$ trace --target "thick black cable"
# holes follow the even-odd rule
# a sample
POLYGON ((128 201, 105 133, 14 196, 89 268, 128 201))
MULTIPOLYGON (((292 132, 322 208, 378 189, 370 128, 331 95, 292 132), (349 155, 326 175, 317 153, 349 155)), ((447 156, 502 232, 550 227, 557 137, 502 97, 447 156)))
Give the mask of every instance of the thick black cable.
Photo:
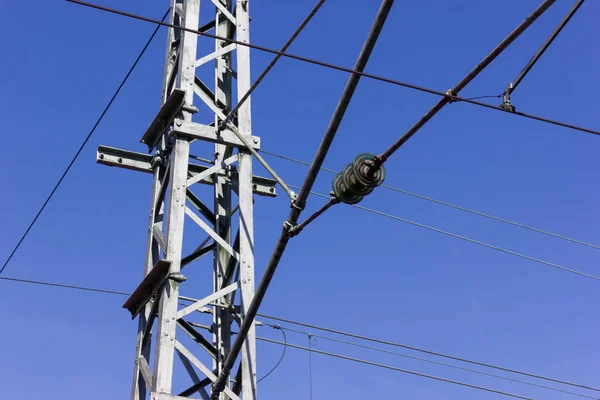
MULTIPOLYGON (((161 25, 157 25, 157 26, 132 65, 122 81, 92 128, 84 140, 68 165, 30 224, 12 251, 0 270, 1 275, 19 248, 55 193, 81 153, 87 143, 106 114, 116 98, 127 81, 143 55, 159 30, 161 25)), ((170 7, 163 17, 161 22, 169 15, 170 7)))
MULTIPOLYGON (((246 309, 245 316, 239 328, 239 333, 236 337, 223 363, 221 371, 212 388, 211 399, 216 400, 226 385, 226 381, 241 350, 247 335, 254 322, 256 314, 263 300, 291 236, 289 230, 297 223, 311 189, 314 183, 358 84, 361 76, 352 73, 348 79, 324 135, 298 194, 292 204, 292 208, 275 247, 266 266, 262 277, 256 288, 254 296, 246 309)), ((355 63, 355 69, 362 72, 367 64, 393 4, 395 0, 383 0, 355 63)))
POLYGON ((321 326, 310 324, 273 316, 261 313, 257 313, 258 316, 276 321, 282 322, 330 333, 338 335, 385 345, 402 348, 439 357, 453 360, 507 372, 561 384, 585 389, 600 392, 600 389, 588 386, 570 382, 554 378, 547 377, 535 374, 514 369, 507 368, 491 364, 473 360, 437 352, 404 344, 364 336, 321 326))
POLYGON ((259 379, 257 380, 257 384, 264 380, 265 379, 275 371, 279 366, 283 360, 285 356, 287 348, 287 337, 284 329, 280 328, 273 328, 280 330, 283 336, 284 342, 284 347, 281 355, 278 361, 275 365, 269 372, 259 379))
MULTIPOLYGON (((600 281, 600 277, 569 268, 564 266, 543 260, 510 250, 484 242, 433 227, 403 218, 398 216, 355 204, 350 206, 360 209, 402 222, 426 229, 475 244, 502 252, 525 259, 532 261, 561 270, 588 278, 600 281)), ((330 196, 315 192, 311 192, 312 195, 323 198, 330 199, 330 196)), ((298 188, 293 185, 288 185, 293 188, 298 188)))
MULTIPOLYGON (((345 360, 364 364, 395 371, 426 378, 453 384, 461 386, 489 392, 515 398, 527 400, 534 400, 531 398, 522 396, 485 387, 445 378, 422 373, 410 370, 395 367, 384 364, 377 363, 362 359, 351 357, 336 353, 328 352, 321 350, 301 346, 289 343, 286 343, 288 347, 328 356, 345 360)), ((278 341, 266 338, 257 338, 257 340, 275 344, 283 345, 283 343, 278 341)))
MULTIPOLYGON (((447 93, 457 95, 495 59, 547 10, 557 0, 544 0, 530 15, 507 36, 464 77, 451 89, 447 93)), ((375 158, 376 166, 384 163, 402 146, 432 118, 448 104, 453 100, 445 97, 440 100, 387 149, 375 158)))
MULTIPOLYGON (((537 228, 517 222, 509 220, 489 214, 474 210, 433 198, 387 185, 381 185, 382 188, 438 204, 476 215, 521 228, 553 237, 559 239, 600 250, 600 246, 578 240, 537 228)), ((262 153, 288 161, 307 166, 310 166, 310 163, 275 153, 269 152, 261 149, 261 153, 262 153)), ((338 174, 338 171, 323 167, 322 166, 321 170, 334 174, 338 174)))
MULTIPOLYGON (((293 332, 329 341, 352 346, 378 352, 397 356, 441 366, 455 369, 489 377, 522 384, 543 389, 562 393, 585 398, 598 400, 598 397, 595 397, 538 384, 504 376, 485 372, 442 362, 432 360, 424 358, 396 352, 376 347, 338 339, 326 336, 314 334, 285 327, 287 331, 293 332)), ((272 325, 263 323, 263 325, 270 326, 277 326, 284 330, 284 328, 277 325, 272 325)))
POLYGON ((595 130, 543 117, 516 111, 510 111, 497 106, 457 96, 444 92, 368 73, 358 71, 353 69, 340 66, 289 53, 283 53, 273 49, 253 44, 242 42, 236 40, 167 23, 141 16, 77 0, 64 0, 69 2, 108 12, 151 23, 165 26, 180 30, 188 31, 203 36, 236 44, 272 54, 280 54, 284 57, 320 66, 331 69, 358 75, 371 79, 447 98, 454 102, 463 102, 494 110, 499 111, 542 122, 596 135, 600 135, 600 131, 595 130))
MULTIPOLYGON (((294 325, 301 326, 322 331, 366 341, 397 347, 404 348, 415 351, 440 357, 490 368, 539 379, 600 392, 600 389, 547 377, 517 370, 511 369, 445 354, 432 351, 403 344, 377 339, 346 332, 324 327, 264 314, 258 312, 257 316, 294 325)), ((72 285, 63 284, 34 280, 4 277, 0 277, 0 280, 12 282, 24 283, 75 290, 87 291, 113 295, 130 296, 130 293, 72 285)), ((182 299, 180 300, 191 301, 195 301, 189 298, 182 299)), ((275 325, 269 324, 264 324, 268 326, 272 327, 275 325)), ((285 328, 290 331, 294 331, 293 329, 285 328)), ((306 332, 296 331, 302 334, 306 332)))

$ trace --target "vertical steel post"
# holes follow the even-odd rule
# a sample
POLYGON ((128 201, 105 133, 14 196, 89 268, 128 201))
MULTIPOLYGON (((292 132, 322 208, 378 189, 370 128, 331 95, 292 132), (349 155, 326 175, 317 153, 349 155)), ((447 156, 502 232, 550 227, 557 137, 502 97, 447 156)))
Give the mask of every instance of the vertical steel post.
MULTIPOLYGON (((226 180, 222 173, 216 173, 214 177, 214 200, 215 230, 223 239, 226 243, 231 244, 231 186, 226 180)), ((217 350, 217 359, 213 361, 213 370, 221 371, 223 361, 230 349, 231 335, 231 314, 228 308, 215 306, 213 310, 213 341, 217 350)), ((215 61, 215 90, 214 101, 224 114, 228 113, 231 103, 231 53, 218 57, 215 61)), ((216 246, 214 253, 214 292, 221 290, 226 284, 226 271, 230 256, 228 252, 221 246, 216 246)), ((219 8, 215 6, 216 35, 229 38, 234 33, 234 27, 219 8)), ((215 164, 220 163, 231 156, 233 148, 222 144, 214 144, 214 156, 215 164)), ((214 44, 215 53, 228 45, 228 43, 217 39, 214 44)), ((231 0, 217 0, 226 10, 231 11, 231 0)), ((214 120, 215 126, 219 126, 221 118, 215 113, 214 120)), ((230 295, 218 300, 219 303, 224 304, 229 301, 230 295)), ((229 398, 226 394, 222 393, 219 400, 228 400, 229 398)), ((226 384, 230 385, 229 379, 226 384)))
MULTIPOLYGON (((241 306, 242 322, 246 317, 246 312, 254 297, 254 237, 252 183, 252 155, 245 151, 240 151, 238 164, 239 168, 239 212, 240 261, 241 306)), ((257 396, 256 381, 256 346, 255 325, 252 324, 247 334, 242 351, 241 367, 242 389, 242 396, 244 400, 255 400, 257 396)), ((250 67, 250 48, 238 45, 237 54, 237 71, 238 99, 242 98, 247 93, 251 86, 250 67)), ((242 42, 250 42, 249 25, 249 5, 247 0, 236 0, 237 39, 242 42)), ((239 107, 237 114, 238 129, 242 135, 251 136, 251 103, 250 98, 239 107)))
MULTIPOLYGON (((170 273, 174 274, 180 271, 182 251, 184 221, 186 213, 186 197, 189 154, 189 142, 187 138, 175 137, 169 159, 169 187, 166 213, 165 252, 166 258, 171 262, 170 273)), ((179 282, 169 278, 162 290, 157 325, 157 340, 152 391, 160 393, 171 393, 175 344, 175 333, 177 325, 179 282)), ((176 83, 177 88, 185 92, 185 103, 192 105, 194 100, 195 64, 196 60, 197 36, 189 31, 183 31, 180 35, 178 72, 176 83)), ((200 0, 185 0, 182 4, 178 4, 177 0, 172 0, 172 5, 175 10, 180 6, 183 12, 183 27, 197 31, 199 22, 200 0)), ((181 118, 185 121, 191 122, 192 114, 187 110, 181 110, 181 118)))

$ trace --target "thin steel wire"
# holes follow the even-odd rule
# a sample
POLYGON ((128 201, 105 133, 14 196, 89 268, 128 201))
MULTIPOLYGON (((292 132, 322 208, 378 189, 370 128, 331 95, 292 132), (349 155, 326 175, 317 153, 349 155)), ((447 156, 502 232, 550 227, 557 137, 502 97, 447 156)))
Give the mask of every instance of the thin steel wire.
MULTIPOLYGON (((592 244, 548 231, 540 229, 517 222, 481 212, 440 200, 386 185, 381 185, 382 188, 438 204, 483 217, 542 234, 581 245, 600 250, 600 246, 592 244)), ((307 166, 311 165, 310 163, 267 151, 261 150, 262 153, 285 160, 307 166)), ((330 173, 337 174, 338 171, 323 167, 322 170, 330 173)))
POLYGON ((100 289, 89 287, 48 282, 33 280, 8 277, 1 276, 0 280, 15 282, 26 283, 45 286, 64 288, 68 289, 109 294, 125 296, 130 296, 130 293, 123 292, 111 290, 100 289))
POLYGON ((595 397, 547 386, 494 374, 468 368, 461 367, 456 365, 440 362, 396 352, 372 346, 363 345, 358 343, 342 340, 326 336, 314 334, 303 331, 292 329, 288 327, 284 328, 278 325, 274 325, 263 323, 263 325, 271 327, 274 329, 284 329, 288 331, 330 341, 352 346, 410 359, 455 369, 481 375, 518 383, 544 389, 589 399, 599 399, 595 397))
MULTIPOLYGON (((339 335, 391 346, 404 348, 415 351, 441 357, 494 369, 531 377, 539 379, 600 392, 600 389, 534 374, 467 359, 436 352, 403 344, 377 339, 346 332, 324 327, 264 314, 258 313, 260 317, 327 332, 339 335)), ((113 295, 130 296, 131 293, 72 285, 47 282, 43 281, 4 277, 0 277, 0 280, 12 282, 24 283, 75 290, 87 291, 113 295)), ((180 296, 181 300, 189 301, 193 302, 195 299, 180 296)), ((292 331, 289 327, 285 329, 292 331)), ((271 324, 265 324, 271 326, 271 324)))
POLYGON ((450 355, 404 344, 378 339, 325 327, 291 320, 261 313, 257 313, 260 317, 304 327, 318 330, 352 338, 390 346, 402 348, 435 356, 480 366, 543 380, 579 388, 600 392, 600 389, 584 385, 544 376, 522 371, 503 367, 491 364, 450 355))
POLYGON ((277 50, 220 36, 183 27, 130 13, 77 0, 65 0, 69 2, 135 19, 197 34, 202 36, 224 41, 246 47, 273 54, 279 54, 284 57, 340 71, 358 75, 375 80, 439 96, 448 98, 454 102, 463 102, 498 111, 566 128, 596 135, 600 135, 600 131, 595 130, 534 115, 516 111, 509 111, 497 106, 462 97, 456 96, 440 91, 368 73, 362 72, 328 63, 289 53, 284 53, 277 50))
MULTIPOLYGON (((454 380, 405 369, 399 368, 384 364, 372 362, 367 360, 351 357, 336 353, 328 352, 321 350, 310 348, 289 343, 286 343, 288 347, 306 351, 310 354, 315 353, 359 363, 413 375, 435 380, 480 390, 520 399, 529 400, 533 400, 532 398, 485 387, 454 380)), ((257 338, 257 340, 282 345, 285 343, 266 338, 257 338)))
MULTIPOLYGON (((446 231, 410 220, 391 214, 383 212, 355 204, 350 206, 360 209, 402 222, 423 228, 475 244, 489 248, 515 256, 532 261, 561 270, 582 276, 588 278, 600 281, 600 277, 589 274, 560 265, 543 260, 510 250, 484 242, 473 239, 447 231, 446 231)), ((315 192, 311 192, 312 195, 323 198, 330 199, 330 196, 315 192)))
MULTIPOLYGON (((30 224, 12 251, 0 270, 1 275, 33 227, 55 193, 72 167, 87 143, 101 122, 116 98, 127 81, 143 55, 151 43, 160 28, 161 25, 158 25, 153 32, 127 73, 94 125, 82 143, 72 159, 66 168, 30 224)), ((162 18, 161 23, 169 15, 170 7, 162 18)))

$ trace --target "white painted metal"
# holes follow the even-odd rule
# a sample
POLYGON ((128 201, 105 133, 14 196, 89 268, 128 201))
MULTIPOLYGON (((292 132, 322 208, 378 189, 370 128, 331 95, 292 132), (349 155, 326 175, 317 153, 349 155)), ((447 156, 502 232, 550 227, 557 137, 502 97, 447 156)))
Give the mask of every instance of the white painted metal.
MULTIPOLYGON (((244 319, 245 311, 254 297, 254 230, 252 184, 252 155, 240 150, 239 161, 239 197, 240 251, 241 259, 240 263, 241 305, 241 315, 244 319)), ((256 349, 255 326, 253 325, 250 329, 243 347, 241 364, 242 374, 242 399, 248 400, 257 398, 256 381, 256 349)), ((249 48, 239 45, 237 53, 237 67, 238 75, 237 80, 238 98, 242 98, 251 87, 250 66, 250 55, 249 48)), ((249 42, 249 5, 247 0, 237 0, 236 6, 237 32, 237 40, 244 42, 249 42)), ((238 127, 240 134, 244 137, 250 138, 252 134, 251 127, 251 102, 249 98, 238 110, 238 127)))
MULTIPOLYGON (((189 156, 189 143, 187 139, 175 138, 169 159, 170 167, 170 173, 166 227, 166 259, 171 261, 170 273, 179 273, 181 260, 185 211, 187 171, 189 156)), ((157 322, 157 343, 156 347, 153 392, 171 393, 174 355, 175 335, 177 324, 176 318, 178 303, 179 282, 175 280, 168 280, 164 287, 160 300, 159 315, 157 322)), ((185 31, 180 33, 178 76, 176 80, 176 86, 185 92, 185 101, 187 105, 193 105, 195 70, 193 66, 196 60, 197 35, 185 31)), ((200 6, 200 0, 184 0, 183 5, 184 14, 183 25, 190 30, 198 30, 200 6)), ((182 120, 191 121, 193 115, 186 111, 182 111, 182 120)), ((176 4, 177 0, 173 0, 172 7, 176 4)))
MULTIPOLYGON (((175 345, 176 349, 184 356, 195 366, 212 381, 214 382, 217 378, 215 374, 198 359, 186 348, 179 342, 176 340, 175 345)), ((226 387, 223 392, 231 399, 234 400, 240 400, 238 396, 232 392, 230 388, 226 387)))
MULTIPOLYGON (((231 344, 232 323, 244 318, 245 312, 254 295, 254 247, 253 194, 275 197, 275 181, 251 175, 253 158, 257 155, 268 171, 273 171, 256 152, 260 147, 260 138, 251 136, 251 99, 246 100, 232 119, 222 126, 226 116, 233 107, 232 98, 241 99, 250 87, 250 70, 249 49, 215 39, 213 49, 197 57, 197 34, 169 28, 163 80, 162 105, 175 89, 185 92, 185 106, 155 146, 156 154, 144 154, 101 146, 97 154, 97 162, 153 174, 153 182, 144 277, 162 257, 170 262, 170 277, 155 299, 140 313, 131 400, 138 400, 175 400, 184 398, 175 395, 172 387, 175 357, 177 353, 194 385, 204 380, 199 371, 213 382, 217 379, 231 344), (178 311, 179 287, 185 278, 180 274, 185 220, 186 214, 215 241, 212 284, 204 286, 203 298, 178 311), (209 350, 212 368, 195 355, 178 341, 176 335, 178 320, 190 317, 195 312, 212 314, 212 349, 204 343, 199 351, 209 350), (201 197, 187 192, 197 184, 213 185, 214 225, 205 210, 206 220, 197 215, 186 203, 186 197, 201 197), (205 167, 190 162, 190 147, 192 143, 214 143, 213 166, 205 167), (214 114, 213 126, 192 122, 191 110, 200 108, 203 104, 214 114), (214 61, 214 85, 207 85, 196 76, 196 68, 201 65, 205 67, 214 61), (152 320, 156 320, 153 368, 150 368, 152 320), (232 244, 233 228, 239 229, 239 243, 232 244), (239 204, 232 204, 236 193, 239 204), (239 168, 231 168, 236 161, 239 168)), ((216 35, 249 42, 248 0, 171 0, 171 23, 195 30, 199 27, 200 3, 214 6, 216 35)), ((219 400, 256 400, 256 339, 253 326, 245 341, 241 359, 241 395, 233 392, 229 378, 226 387, 219 396, 219 400)), ((202 399, 211 398, 206 387, 195 390, 202 399)), ((202 285, 194 284, 186 287, 201 291, 202 285)), ((274 175, 287 191, 285 183, 274 175)))
POLYGON ((238 289, 240 286, 238 282, 235 282, 222 289, 217 291, 210 295, 179 311, 177 315, 177 319, 183 318, 193 312, 201 309, 205 306, 225 296, 238 289))

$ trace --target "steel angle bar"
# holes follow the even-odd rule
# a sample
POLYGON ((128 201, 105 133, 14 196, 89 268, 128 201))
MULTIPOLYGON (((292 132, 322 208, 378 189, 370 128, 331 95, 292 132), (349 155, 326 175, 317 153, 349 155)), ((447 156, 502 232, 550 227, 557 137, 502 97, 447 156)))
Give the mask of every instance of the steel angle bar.
POLYGON ((187 185, 188 187, 204 179, 209 176, 218 172, 225 169, 225 168, 238 160, 238 155, 236 154, 224 160, 221 164, 215 165, 196 175, 192 177, 187 180, 187 185))
POLYGON ((234 50, 238 46, 235 44, 230 44, 226 46, 197 60, 195 66, 197 68, 209 62, 230 52, 234 50))
POLYGON ((147 361, 145 357, 141 356, 137 361, 139 365, 141 373, 148 391, 151 391, 153 378, 153 375, 151 371, 147 361))
MULTIPOLYGON (((247 310, 237 336, 225 361, 221 372, 217 381, 213 384, 212 399, 216 399, 225 386, 228 377, 239 353, 242 348, 245 338, 254 323, 254 319, 285 249, 290 238, 288 230, 284 228, 259 284, 254 297, 247 310)), ((349 78, 327 129, 306 177, 305 181, 298 195, 294 200, 292 210, 286 222, 290 227, 296 224, 327 153, 360 79, 360 75, 352 74, 349 78)), ((354 69, 362 72, 366 65, 393 4, 394 0, 383 0, 361 51, 356 62, 354 69)))
POLYGON ((234 251, 230 245, 221 237, 205 222, 193 212, 190 208, 186 206, 185 213, 198 225, 208 234, 223 248, 232 256, 239 260, 239 256, 238 252, 234 251))
MULTIPOLYGON (((215 374, 199 360, 188 350, 178 341, 176 339, 175 344, 175 348, 179 351, 209 379, 214 382, 217 378, 215 374)), ((229 389, 230 388, 225 387, 223 391, 233 400, 240 400, 238 396, 229 389)))
MULTIPOLYGON (((177 354, 189 375, 195 385, 199 384, 201 381, 193 367, 190 361, 178 350, 176 350, 177 354)), ((206 391, 203 387, 199 387, 196 392, 198 393, 203 400, 209 400, 210 398, 206 391)))
POLYGON ((191 338, 205 350, 213 359, 217 359, 218 352, 214 345, 203 336, 188 322, 183 319, 179 319, 178 322, 179 327, 191 338))
MULTIPOLYGON (((244 149, 246 148, 245 144, 230 130, 225 129, 219 131, 211 125, 207 125, 175 119, 174 127, 171 133, 173 135, 183 136, 190 139, 199 140, 220 144, 222 144, 244 149)), ((260 138, 252 135, 252 145, 255 150, 260 150, 260 138)))
POLYGON ((217 291, 212 294, 181 310, 177 314, 177 319, 180 319, 201 308, 215 301, 220 298, 229 294, 239 288, 239 282, 234 282, 228 286, 223 289, 217 291))

